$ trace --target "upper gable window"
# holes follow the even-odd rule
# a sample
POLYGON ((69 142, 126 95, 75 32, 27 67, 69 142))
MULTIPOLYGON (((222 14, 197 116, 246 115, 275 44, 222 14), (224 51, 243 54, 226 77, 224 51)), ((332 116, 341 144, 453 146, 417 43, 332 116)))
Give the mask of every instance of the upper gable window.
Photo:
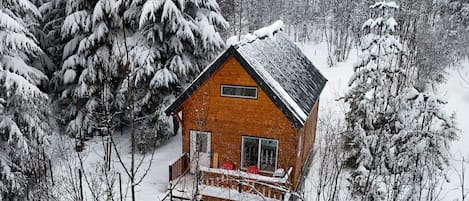
POLYGON ((257 98, 257 87, 245 86, 224 85, 223 85, 221 85, 221 96, 230 97, 246 98, 255 99, 257 98))

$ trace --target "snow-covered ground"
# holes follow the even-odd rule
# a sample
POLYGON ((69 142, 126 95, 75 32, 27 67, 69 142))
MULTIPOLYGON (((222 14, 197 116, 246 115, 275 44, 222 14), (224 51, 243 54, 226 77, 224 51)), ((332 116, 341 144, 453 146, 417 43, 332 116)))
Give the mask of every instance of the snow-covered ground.
POLYGON ((457 68, 452 68, 448 70, 448 79, 447 83, 443 85, 441 90, 442 94, 448 100, 447 109, 450 112, 455 112, 456 114, 457 125, 459 129, 461 129, 460 139, 455 142, 452 147, 452 152, 460 157, 462 156, 466 157, 466 161, 469 156, 469 91, 469 84, 465 83, 461 78, 458 72, 460 69, 464 70, 469 71, 469 62, 465 62, 457 68))
MULTIPOLYGON (((335 100, 344 94, 348 87, 347 84, 353 71, 352 65, 356 60, 357 56, 355 51, 351 52, 349 60, 332 67, 327 67, 327 58, 326 45, 322 43, 320 44, 299 44, 300 47, 327 79, 329 80, 321 96, 320 112, 327 111, 340 118, 343 116, 346 109, 343 104, 335 100)), ((464 83, 457 72, 457 67, 449 70, 449 77, 448 82, 441 87, 440 92, 448 100, 447 111, 456 113, 458 126, 461 130, 460 138, 451 147, 451 151, 454 155, 454 159, 460 159, 464 157, 469 160, 469 86, 464 83)), ((168 166, 181 155, 181 135, 178 135, 156 150, 151 167, 147 175, 137 187, 137 200, 143 201, 160 200, 166 191, 168 180, 168 166)), ((73 142, 66 138, 56 138, 57 143, 64 145, 60 150, 52 150, 55 155, 52 159, 54 166, 54 177, 58 184, 58 191, 65 190, 60 188, 60 183, 66 184, 66 174, 69 168, 79 168, 79 164, 71 165, 71 161, 64 160, 66 153, 73 157, 73 142)), ((98 163, 103 160, 103 145, 100 136, 88 141, 84 154, 84 167, 89 176, 96 172, 98 163)), ((443 187, 441 196, 446 200, 455 200, 460 194, 460 181, 458 175, 461 171, 461 164, 458 160, 452 160, 452 168, 448 173, 449 182, 443 187)), ((117 133, 118 149, 127 163, 130 161, 129 139, 117 133)), ((118 171, 122 172, 122 180, 125 196, 130 201, 130 193, 128 189, 128 178, 125 174, 119 162, 116 158, 112 162, 118 171)), ((147 168, 151 154, 147 154, 141 169, 147 168)), ((469 62, 462 64, 466 70, 469 69, 469 62)), ((118 195, 118 182, 115 187, 115 194, 118 195)), ((85 190, 86 196, 90 196, 90 190, 85 190)), ((469 166, 467 166, 465 173, 469 174, 469 166)), ((465 182, 469 182, 467 178, 465 182)))
MULTIPOLYGON (((105 177, 103 175, 99 175, 104 156, 103 137, 96 137, 86 142, 86 146, 84 151, 80 155, 83 159, 83 168, 81 168, 78 159, 77 154, 74 150, 74 141, 67 137, 59 137, 55 136, 52 142, 61 145, 51 150, 53 154, 52 161, 56 192, 60 200, 68 200, 76 193, 72 187, 74 183, 71 180, 72 174, 78 180, 77 174, 78 169, 84 169, 87 177, 83 179, 84 192, 85 200, 92 200, 92 195, 86 179, 93 185, 97 183, 101 183, 101 187, 105 183, 96 179, 105 177)), ((152 153, 143 154, 137 154, 136 165, 143 159, 137 177, 137 181, 149 166, 150 167, 147 174, 142 181, 136 188, 136 199, 142 201, 147 201, 161 200, 167 190, 168 182, 168 166, 181 156, 181 135, 177 135, 156 150, 152 158, 152 153)), ((121 155, 122 159, 128 168, 130 163, 130 140, 128 135, 121 135, 117 133, 114 138, 117 145, 117 149, 121 155)), ((129 184, 129 178, 115 154, 113 149, 113 158, 111 162, 116 171, 121 173, 123 194, 124 200, 131 200, 130 188, 128 188, 129 184)), ((113 175, 114 191, 114 197, 120 199, 118 174, 113 175)), ((98 187, 92 186, 95 192, 99 192, 98 187)), ((99 197, 104 199, 104 194, 99 197)), ((75 181, 76 186, 79 181, 75 181)))
MULTIPOLYGON (((348 88, 349 79, 353 72, 353 64, 357 59, 357 51, 351 51, 350 56, 347 62, 341 62, 332 68, 327 65, 327 47, 325 43, 321 43, 319 44, 297 44, 303 51, 306 55, 320 71, 324 75, 328 81, 321 95, 320 100, 320 110, 326 110, 330 111, 332 110, 334 114, 342 116, 345 110, 344 105, 336 100, 344 94, 348 88)), ((321 115, 321 112, 318 114, 321 115)))
MULTIPOLYGON (((347 109, 345 105, 342 101, 337 101, 338 98, 344 95, 348 88, 349 79, 353 72, 353 64, 357 59, 357 52, 353 50, 350 54, 350 57, 347 62, 341 62, 332 68, 327 65, 327 47, 325 43, 315 44, 298 44, 306 55, 328 80, 328 81, 320 97, 319 112, 318 131, 322 128, 319 122, 323 119, 333 118, 334 119, 338 118, 342 119, 347 109)), ((307 200, 317 200, 316 189, 319 183, 317 177, 319 169, 319 162, 318 158, 319 152, 318 150, 316 156, 313 160, 313 165, 311 168, 309 177, 305 180, 305 196, 307 200)), ((319 145, 320 139, 319 132, 317 131, 316 149, 319 145)))
POLYGON ((469 139, 469 84, 464 82, 458 72, 460 71, 469 72, 469 62, 467 61, 458 66, 448 70, 448 81, 442 86, 440 90, 443 96, 447 99, 448 103, 446 107, 447 111, 451 113, 454 112, 456 115, 456 120, 457 126, 460 130, 459 139, 453 143, 450 150, 453 155, 451 162, 451 168, 448 173, 449 183, 444 186, 443 195, 446 200, 461 200, 461 178, 463 171, 466 175, 464 180, 465 186, 464 192, 469 193, 468 183, 469 184, 469 139), (464 167, 461 168, 463 156, 465 160, 464 167))

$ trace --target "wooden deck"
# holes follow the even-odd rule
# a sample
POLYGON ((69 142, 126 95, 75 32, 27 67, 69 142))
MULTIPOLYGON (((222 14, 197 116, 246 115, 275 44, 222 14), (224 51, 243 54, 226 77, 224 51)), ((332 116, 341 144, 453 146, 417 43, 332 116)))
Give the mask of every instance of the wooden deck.
POLYGON ((291 195, 291 187, 289 181, 289 177, 293 168, 289 169, 284 177, 273 177, 256 174, 252 174, 238 170, 228 170, 215 168, 201 167, 198 175, 189 172, 189 158, 187 154, 184 154, 169 167, 169 184, 167 196, 162 200, 192 200, 195 196, 197 199, 210 200, 265 200, 270 201, 287 200, 291 195), (200 179, 195 179, 197 175, 200 179))
POLYGON ((265 200, 284 200, 285 196, 289 196, 290 190, 288 183, 288 177, 291 172, 291 168, 284 177, 279 178, 247 173, 239 170, 228 170, 212 168, 201 167, 201 184, 210 187, 229 189, 240 194, 250 194, 258 199, 265 200))

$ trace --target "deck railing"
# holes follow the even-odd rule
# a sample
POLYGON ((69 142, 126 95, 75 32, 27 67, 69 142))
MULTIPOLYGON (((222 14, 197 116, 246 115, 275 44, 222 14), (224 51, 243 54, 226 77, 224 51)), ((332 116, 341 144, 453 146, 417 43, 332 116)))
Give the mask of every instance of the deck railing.
POLYGON ((250 193, 258 195, 262 197, 283 200, 285 195, 289 193, 288 178, 291 172, 291 168, 287 172, 284 177, 279 178, 275 177, 271 177, 254 174, 250 174, 245 172, 233 170, 227 170, 211 168, 201 167, 202 177, 202 184, 212 186, 231 189, 236 190, 240 193, 250 193))
POLYGON ((189 169, 189 157, 187 153, 184 153, 183 155, 172 164, 169 167, 169 180, 170 182, 179 177, 185 174, 189 169))

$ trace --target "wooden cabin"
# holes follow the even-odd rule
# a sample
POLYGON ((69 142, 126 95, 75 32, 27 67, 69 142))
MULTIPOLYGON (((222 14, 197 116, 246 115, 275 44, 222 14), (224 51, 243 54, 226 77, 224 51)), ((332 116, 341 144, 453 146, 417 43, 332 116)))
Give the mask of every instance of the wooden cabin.
MULTIPOLYGON (((178 120, 182 129, 182 151, 191 162, 186 163, 191 174, 201 170, 202 177, 207 176, 202 185, 238 189, 238 191, 261 192, 259 191, 249 191, 247 187, 231 182, 221 182, 220 178, 227 178, 227 174, 237 179, 242 177, 249 181, 259 179, 267 184, 277 182, 283 192, 271 192, 263 188, 262 192, 270 192, 265 197, 284 199, 287 190, 293 192, 301 190, 311 165, 318 113, 319 97, 327 81, 312 63, 281 29, 276 29, 268 36, 251 35, 250 39, 231 46, 212 63, 201 74, 165 111, 167 115, 174 115, 178 120), (213 183, 209 179, 219 181, 213 183)), ((205 200, 228 200, 226 197, 201 193, 205 200)), ((170 181, 181 174, 181 159, 177 167, 179 173, 171 169, 170 181)))

